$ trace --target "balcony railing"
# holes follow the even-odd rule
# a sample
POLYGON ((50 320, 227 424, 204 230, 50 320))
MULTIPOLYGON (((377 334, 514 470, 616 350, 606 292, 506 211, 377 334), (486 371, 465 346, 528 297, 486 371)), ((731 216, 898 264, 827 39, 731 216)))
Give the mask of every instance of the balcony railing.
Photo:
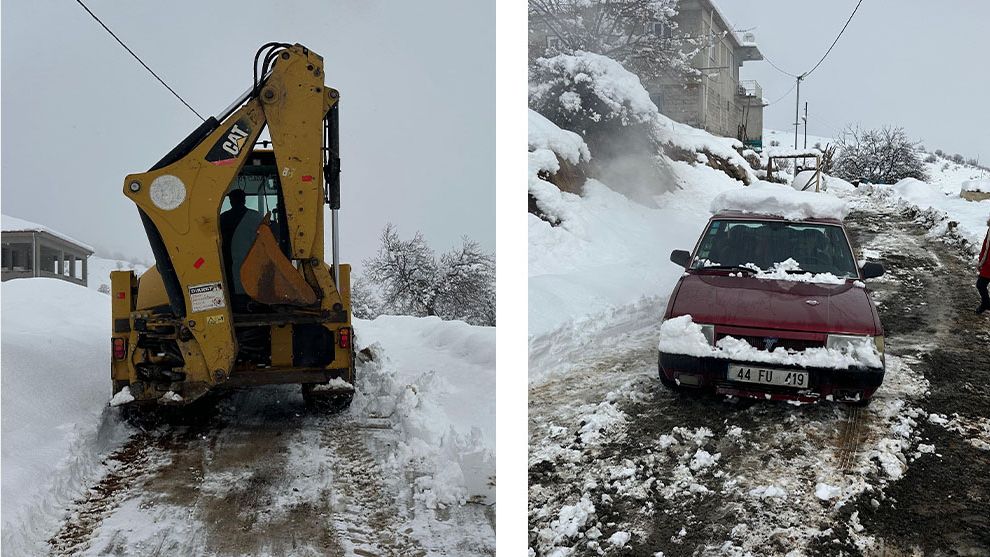
POLYGON ((745 81, 740 81, 737 94, 740 96, 762 98, 763 95, 762 88, 758 82, 754 80, 743 80, 745 81))

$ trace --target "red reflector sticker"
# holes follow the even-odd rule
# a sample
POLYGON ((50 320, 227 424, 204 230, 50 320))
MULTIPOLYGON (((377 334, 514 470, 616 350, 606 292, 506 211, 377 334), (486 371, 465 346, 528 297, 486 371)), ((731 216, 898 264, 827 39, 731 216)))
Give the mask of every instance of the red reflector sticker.
POLYGON ((301 177, 301 180, 304 182, 309 182, 313 180, 313 176, 309 175, 305 175, 301 177))
POLYGON ((121 291, 122 292, 118 292, 116 296, 119 299, 125 299, 126 295, 125 292, 121 291))
POLYGON ((205 262, 206 261, 202 258, 198 258, 193 264, 194 268, 199 269, 205 262))

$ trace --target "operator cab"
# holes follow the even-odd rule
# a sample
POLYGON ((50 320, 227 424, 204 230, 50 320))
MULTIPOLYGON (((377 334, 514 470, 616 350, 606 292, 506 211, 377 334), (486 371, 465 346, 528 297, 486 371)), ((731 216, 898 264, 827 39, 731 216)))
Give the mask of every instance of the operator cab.
MULTIPOLYGON (((247 159, 239 174, 235 178, 227 192, 240 189, 245 192, 247 209, 256 211, 263 217, 269 213, 269 225, 279 245, 281 251, 288 257, 290 248, 288 240, 288 227, 285 215, 278 170, 274 152, 269 149, 255 149, 247 159)), ((222 214, 231 208, 230 198, 225 197, 221 206, 220 213, 222 214)))

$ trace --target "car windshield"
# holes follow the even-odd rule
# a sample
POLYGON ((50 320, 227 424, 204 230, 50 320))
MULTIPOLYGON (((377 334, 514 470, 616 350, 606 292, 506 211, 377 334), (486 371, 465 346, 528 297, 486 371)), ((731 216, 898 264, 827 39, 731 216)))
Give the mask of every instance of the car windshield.
POLYGON ((800 271, 812 273, 830 273, 838 277, 858 278, 858 270, 841 226, 772 221, 738 220, 713 220, 705 233, 696 255, 692 268, 697 269, 713 267, 735 268, 756 266, 764 270, 773 269, 776 264, 792 259, 797 262, 800 271))

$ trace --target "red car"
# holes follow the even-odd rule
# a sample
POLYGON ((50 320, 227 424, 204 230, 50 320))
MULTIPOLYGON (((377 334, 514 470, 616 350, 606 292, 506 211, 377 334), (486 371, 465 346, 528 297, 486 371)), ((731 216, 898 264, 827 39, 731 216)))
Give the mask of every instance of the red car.
POLYGON ((686 269, 670 296, 661 328, 658 363, 660 380, 670 388, 714 388, 718 393, 743 397, 809 402, 824 399, 866 404, 884 380, 883 330, 878 313, 862 281, 884 274, 883 266, 877 263, 857 264, 842 222, 834 219, 786 220, 780 217, 725 211, 712 216, 693 253, 678 250, 671 253, 670 260, 686 269))

